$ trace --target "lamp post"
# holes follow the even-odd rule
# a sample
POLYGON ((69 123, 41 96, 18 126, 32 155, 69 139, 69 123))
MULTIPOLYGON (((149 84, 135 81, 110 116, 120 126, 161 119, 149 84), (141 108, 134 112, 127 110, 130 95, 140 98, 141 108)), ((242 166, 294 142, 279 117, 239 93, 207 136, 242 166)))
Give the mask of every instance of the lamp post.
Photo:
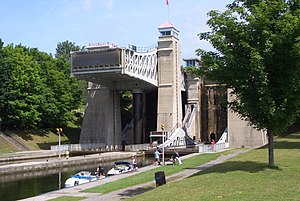
POLYGON ((161 124, 162 136, 162 143, 163 147, 162 145, 163 150, 162 163, 164 166, 165 162, 165 149, 164 148, 165 144, 164 146, 165 138, 164 123, 161 124))
POLYGON ((56 129, 58 136, 58 146, 59 160, 61 159, 61 154, 60 150, 61 142, 60 135, 62 131, 62 128, 56 128, 56 129))

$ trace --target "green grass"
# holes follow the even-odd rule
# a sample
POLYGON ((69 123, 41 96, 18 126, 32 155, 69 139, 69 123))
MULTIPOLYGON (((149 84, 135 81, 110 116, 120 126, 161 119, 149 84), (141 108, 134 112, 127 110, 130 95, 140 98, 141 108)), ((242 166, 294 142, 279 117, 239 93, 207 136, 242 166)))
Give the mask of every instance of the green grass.
MULTIPOLYGON (((14 131, 15 134, 18 135, 19 141, 23 142, 33 150, 48 149, 50 149, 50 146, 53 145, 57 145, 58 143, 58 136, 55 130, 38 129, 37 130, 19 131, 14 131)), ((64 134, 61 135, 61 140, 62 144, 65 144, 70 143, 69 138, 64 134)))
POLYGON ((268 169, 268 151, 266 147, 253 150, 247 153, 239 155, 221 164, 203 171, 187 179, 167 184, 155 189, 129 199, 130 201, 139 200, 186 200, 190 201, 197 200, 236 200, 263 201, 268 200, 272 201, 291 200, 300 200, 300 192, 299 188, 300 180, 300 132, 276 140, 275 145, 275 163, 278 169, 268 169))
POLYGON ((82 200, 87 198, 85 197, 81 197, 67 196, 61 196, 63 197, 59 197, 54 199, 50 199, 49 201, 77 201, 82 200))
POLYGON ((126 178, 99 186, 85 190, 82 192, 99 193, 106 193, 125 188, 132 186, 149 182, 154 180, 154 173, 158 171, 164 171, 166 176, 172 175, 173 174, 184 170, 187 168, 194 168, 209 161, 216 159, 220 154, 218 153, 214 153, 216 154, 206 154, 195 156, 195 157, 184 160, 182 165, 170 165, 162 166, 158 168, 151 170, 126 178))
MULTIPOLYGON (((36 129, 34 130, 30 130, 22 131, 20 130, 16 131, 12 131, 13 133, 17 135, 18 141, 26 145, 31 149, 29 150, 37 150, 44 149, 49 150, 51 145, 57 145, 58 143, 58 136, 55 130, 56 129, 36 129)), ((69 126, 63 129, 63 132, 61 136, 61 140, 62 144, 79 144, 80 129, 74 125, 69 125, 69 126)), ((16 149, 5 141, 0 138, 0 154, 2 153, 6 153, 18 151, 16 149)))
POLYGON ((18 151, 14 148, 14 147, 4 140, 3 141, 1 137, 0 139, 0 154, 5 153, 9 153, 18 151))

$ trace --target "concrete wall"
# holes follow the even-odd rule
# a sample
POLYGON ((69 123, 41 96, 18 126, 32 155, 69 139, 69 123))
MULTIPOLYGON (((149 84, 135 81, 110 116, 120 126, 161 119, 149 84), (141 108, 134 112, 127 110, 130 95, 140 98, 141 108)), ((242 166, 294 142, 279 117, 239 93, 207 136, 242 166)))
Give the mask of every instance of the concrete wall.
MULTIPOLYGON (((250 123, 239 118, 237 114, 232 111, 232 110, 228 109, 228 128, 229 146, 232 148, 251 147, 251 148, 255 147, 259 147, 264 145, 268 143, 267 142, 266 132, 260 131, 259 131, 248 124, 250 123)), ((233 100, 234 97, 230 96, 230 89, 228 89, 228 99, 229 101, 233 100)))
POLYGON ((98 164, 102 162, 115 160, 128 159, 135 155, 139 156, 143 155, 142 153, 138 152, 108 152, 106 153, 96 154, 85 156, 79 156, 67 158, 62 158, 61 160, 57 159, 52 159, 48 160, 46 159, 43 161, 36 161, 18 164, 8 165, 4 165, 0 166, 0 173, 2 177, 5 174, 12 174, 30 172, 34 172, 42 170, 46 170, 58 168, 75 166, 89 164, 98 164))
POLYGON ((186 85, 187 97, 187 107, 191 109, 193 108, 195 109, 194 114, 194 120, 191 124, 191 127, 188 133, 192 139, 199 143, 201 142, 201 132, 202 128, 200 123, 201 121, 201 85, 203 82, 203 80, 194 76, 189 73, 186 73, 185 81, 186 85))
POLYGON ((104 143, 109 146, 112 145, 122 145, 121 125, 120 102, 119 92, 114 90, 109 89, 96 84, 90 83, 88 91, 88 101, 86 109, 84 115, 82 129, 80 137, 80 143, 84 144, 93 143, 104 143))

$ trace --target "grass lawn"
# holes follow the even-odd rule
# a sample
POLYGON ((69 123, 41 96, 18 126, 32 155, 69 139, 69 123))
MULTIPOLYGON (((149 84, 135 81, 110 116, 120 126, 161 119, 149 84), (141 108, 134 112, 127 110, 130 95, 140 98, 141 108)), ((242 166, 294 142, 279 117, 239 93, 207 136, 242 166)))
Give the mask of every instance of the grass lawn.
MULTIPOLYGON (((22 130, 12 131, 17 137, 18 141, 24 144, 28 146, 26 147, 30 147, 30 150, 37 150, 44 149, 49 150, 51 145, 58 145, 58 136, 55 129, 31 129, 33 130, 20 131, 22 130)), ((63 128, 63 132, 61 135, 61 143, 64 144, 79 144, 80 128, 76 127, 75 125, 69 124, 68 127, 63 128)), ((0 154, 3 153, 7 153, 17 151, 14 147, 10 145, 4 140, 3 141, 0 137, 0 154)))
POLYGON ((142 194, 129 199, 130 200, 186 200, 190 201, 209 200, 247 200, 251 201, 264 200, 276 201, 289 200, 300 200, 300 190, 299 186, 300 182, 300 131, 282 138, 277 139, 275 143, 275 163, 279 169, 268 169, 268 151, 266 147, 253 150, 247 153, 239 155, 221 164, 203 171, 187 179, 167 184, 142 194))
MULTIPOLYGON (((38 130, 18 131, 14 131, 14 133, 18 136, 19 140, 28 146, 33 150, 46 149, 50 149, 50 146, 53 145, 58 145, 58 136, 54 130, 48 130, 38 129, 38 130)), ((62 144, 69 143, 69 141, 66 135, 61 135, 61 140, 62 144)))
POLYGON ((47 200, 50 201, 79 201, 85 199, 86 199, 86 197, 82 197, 68 196, 63 196, 58 198, 47 200))
POLYGON ((99 186, 85 190, 82 192, 97 193, 106 193, 125 188, 139 184, 141 184, 149 182, 154 180, 154 173, 158 171, 164 171, 166 176, 168 176, 181 171, 187 168, 193 168, 212 160, 216 159, 220 154, 221 153, 217 153, 215 154, 207 154, 199 155, 195 157, 184 160, 182 165, 170 165, 162 166, 158 168, 151 170, 126 178, 99 186))
POLYGON ((0 154, 5 153, 9 153, 17 151, 13 146, 4 140, 3 141, 0 137, 0 154))

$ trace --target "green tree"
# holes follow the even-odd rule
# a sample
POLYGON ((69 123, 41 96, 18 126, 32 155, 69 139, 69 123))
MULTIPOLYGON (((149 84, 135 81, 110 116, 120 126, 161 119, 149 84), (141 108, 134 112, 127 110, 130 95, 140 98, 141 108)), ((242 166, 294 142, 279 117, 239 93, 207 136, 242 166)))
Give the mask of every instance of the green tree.
MULTIPOLYGON (((59 42, 57 45, 55 56, 58 61, 57 63, 59 68, 64 71, 65 75, 69 77, 70 77, 70 62, 69 58, 72 51, 77 51, 82 50, 86 47, 83 46, 81 47, 77 45, 73 42, 67 40, 63 42, 59 42)), ((74 94, 77 98, 78 94, 82 104, 86 104, 87 98, 87 81, 81 80, 79 80, 75 78, 71 78, 71 83, 70 83, 73 88, 74 92, 74 94)))
POLYGON ((237 0, 227 6, 227 10, 223 12, 211 11, 208 14, 210 18, 207 23, 212 31, 199 34, 201 40, 206 40, 210 42, 216 50, 215 52, 211 51, 197 50, 198 55, 201 56, 202 70, 193 69, 194 72, 200 75, 204 74, 211 79, 227 84, 228 88, 233 88, 233 93, 237 98, 228 105, 244 119, 249 121, 253 126, 259 129, 267 129, 269 153, 269 166, 274 167, 273 135, 278 134, 287 129, 295 120, 300 111, 300 19, 299 0, 249 0, 239 1, 237 0))
POLYGON ((121 91, 120 94, 120 101, 121 113, 122 125, 122 129, 124 129, 125 125, 129 123, 130 123, 131 119, 132 121, 133 116, 132 99, 132 93, 129 91, 121 91))
POLYGON ((9 45, 2 48, 0 52, 0 72, 1 70, 0 79, 1 88, 0 95, 0 114, 3 125, 10 126, 15 126, 21 129, 36 126, 40 121, 41 114, 38 109, 42 99, 43 81, 39 74, 40 68, 39 66, 28 53, 28 49, 20 45, 14 47, 13 45, 9 45))
POLYGON ((43 52, 41 52, 36 49, 30 49, 30 54, 34 59, 41 67, 41 71, 40 74, 46 87, 43 90, 43 101, 39 108, 40 112, 42 113, 41 118, 41 124, 46 127, 59 126, 65 126, 68 122, 74 120, 74 110, 78 108, 80 103, 80 93, 77 82, 72 78, 70 78, 69 71, 65 71, 70 67, 69 62, 61 58, 57 59, 52 58, 51 56, 43 52))
POLYGON ((74 51, 78 51, 84 49, 84 47, 81 47, 77 45, 73 42, 66 40, 67 41, 60 42, 57 44, 55 56, 58 59, 69 60, 70 54, 70 52, 74 51))
POLYGON ((69 69, 70 67, 69 61, 64 60, 63 58, 57 59, 35 48, 29 48, 19 45, 15 46, 12 44, 4 47, 1 41, 2 47, 0 50, 0 86, 0 120, 1 126, 8 128, 20 128, 18 129, 30 128, 38 126, 41 127, 63 126, 74 119, 74 110, 79 108, 80 100, 80 92, 78 89, 78 84, 76 79, 70 77, 69 69))
POLYGON ((0 39, 0 48, 1 50, 4 44, 1 38, 0 39))
POLYGON ((41 114, 41 120, 40 125, 44 127, 48 127, 57 126, 66 123, 60 119, 60 112, 58 107, 60 103, 55 93, 60 89, 56 85, 57 81, 61 82, 61 76, 56 76, 62 73, 57 69, 55 61, 51 56, 46 53, 42 52, 35 48, 33 48, 28 51, 33 58, 40 66, 40 75, 43 79, 44 86, 42 96, 41 103, 39 106, 39 110, 41 114))

